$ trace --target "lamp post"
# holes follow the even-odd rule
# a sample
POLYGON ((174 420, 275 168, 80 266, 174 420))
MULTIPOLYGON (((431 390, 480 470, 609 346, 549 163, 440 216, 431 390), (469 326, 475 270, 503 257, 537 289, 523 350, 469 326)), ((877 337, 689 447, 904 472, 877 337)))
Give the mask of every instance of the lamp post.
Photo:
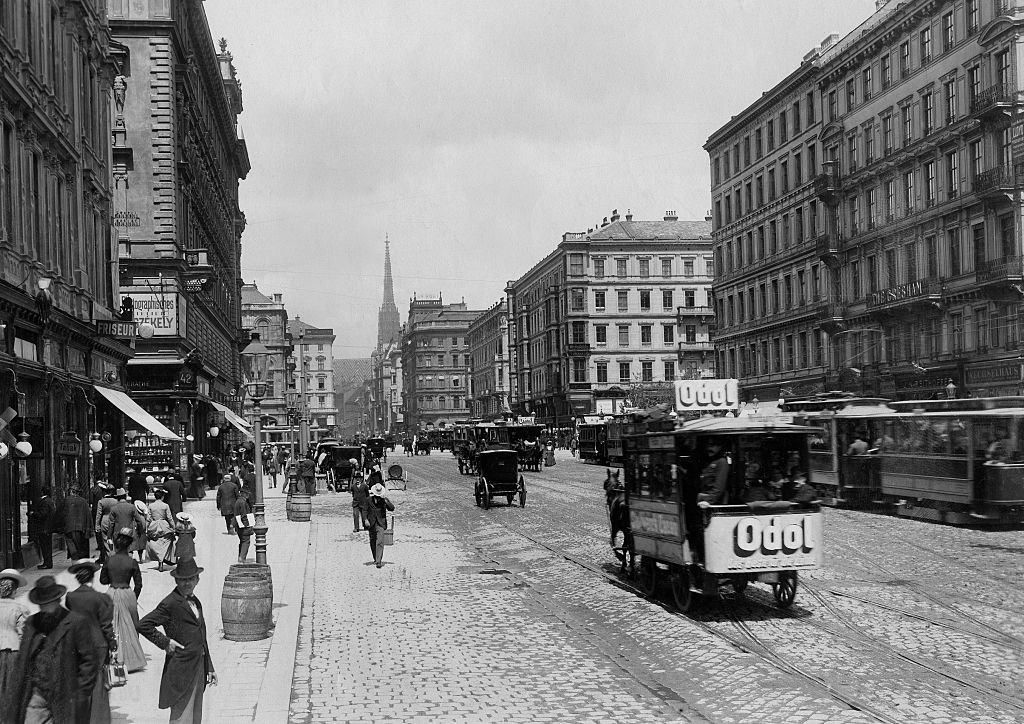
POLYGON ((300 438, 300 454, 304 456, 309 446, 308 411, 306 368, 306 361, 304 337, 305 333, 304 329, 300 329, 299 334, 299 359, 300 381, 300 398, 299 403, 300 417, 299 424, 300 428, 299 432, 300 438))
POLYGON ((242 352, 246 382, 246 388, 253 404, 254 466, 255 486, 255 515, 256 563, 267 565, 266 540, 267 527, 265 517, 261 458, 261 413, 260 404, 266 392, 266 376, 269 351, 260 341, 259 333, 252 332, 250 342, 242 352))
MULTIPOLYGON (((298 393, 293 390, 286 391, 285 395, 289 424, 289 442, 290 448, 289 467, 296 465, 295 454, 295 418, 297 410, 297 403, 298 393)), ((288 486, 288 492, 292 493, 292 481, 286 469, 286 483, 288 486)))

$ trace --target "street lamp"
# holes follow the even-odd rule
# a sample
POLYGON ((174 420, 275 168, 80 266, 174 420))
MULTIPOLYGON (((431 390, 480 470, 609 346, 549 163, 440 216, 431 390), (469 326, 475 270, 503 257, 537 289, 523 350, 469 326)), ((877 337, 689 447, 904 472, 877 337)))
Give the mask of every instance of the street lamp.
MULTIPOLYGON (((298 403, 298 392, 294 390, 289 390, 285 392, 285 396, 289 426, 289 442, 290 448, 289 467, 296 466, 295 453, 295 430, 294 426, 298 403)), ((285 472, 289 493, 292 493, 292 481, 287 470, 285 472)))
POLYGON ((269 351, 260 341, 259 332, 252 332, 250 342, 241 353, 243 360, 247 391, 253 403, 254 469, 256 495, 255 514, 256 563, 267 565, 266 545, 266 526, 261 465, 260 461, 261 447, 261 402, 266 393, 267 386, 266 379, 269 351))

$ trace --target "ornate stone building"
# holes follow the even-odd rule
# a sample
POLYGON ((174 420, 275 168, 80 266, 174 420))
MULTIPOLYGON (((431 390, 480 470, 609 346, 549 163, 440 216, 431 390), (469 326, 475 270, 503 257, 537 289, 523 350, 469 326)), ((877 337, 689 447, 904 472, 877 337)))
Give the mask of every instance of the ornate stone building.
POLYGON ((508 339, 508 322, 507 301, 503 299, 472 321, 467 334, 471 365, 470 372, 470 383, 471 415, 475 418, 493 419, 511 411, 509 407, 509 387, 510 369, 507 351, 508 339))
POLYGON ((294 372, 291 379, 292 389, 300 394, 305 393, 305 411, 309 434, 306 443, 315 445, 321 438, 337 435, 337 418, 338 410, 335 400, 333 345, 336 339, 333 329, 316 327, 296 317, 288 321, 288 331, 292 346, 292 356, 288 363, 293 366, 294 372), (305 376, 305 388, 302 380, 305 376))
MULTIPOLYGON (((289 382, 288 360, 292 355, 292 342, 287 332, 288 316, 281 293, 274 293, 272 299, 261 293, 256 284, 243 284, 241 289, 242 325, 246 333, 259 332, 261 342, 271 352, 268 361, 268 383, 266 396, 261 403, 261 413, 265 416, 263 425, 264 441, 274 443, 289 442, 287 401, 285 395, 289 382)), ((252 404, 246 396, 243 407, 243 419, 250 420, 252 413, 252 404)))
POLYGON ((246 146, 237 123, 242 109, 241 87, 224 40, 215 48, 201 0, 156 0, 146 3, 110 0, 107 5, 113 37, 127 49, 128 61, 123 69, 124 94, 114 111, 114 213, 122 291, 133 301, 135 321, 151 325, 153 336, 139 341, 128 372, 127 387, 146 409, 191 442, 165 447, 163 456, 151 456, 150 464, 184 466, 190 453, 222 452, 224 435, 214 438, 206 434, 214 426, 225 430, 241 409, 242 380, 239 353, 242 335, 240 289, 240 249, 245 220, 238 204, 238 184, 250 170, 246 146))
POLYGON ((0 441, 4 454, 0 455, 0 567, 28 565, 32 555, 26 519, 43 485, 51 486, 58 500, 73 486, 87 486, 93 475, 121 479, 118 449, 122 440, 122 415, 96 388, 119 396, 130 349, 124 333, 113 323, 119 304, 110 213, 110 104, 112 84, 123 56, 114 54, 102 2, 62 0, 45 4, 0 2, 0 441), (20 457, 13 450, 19 439, 31 444, 31 453, 20 457), (95 433, 102 452, 91 453, 88 443, 95 433))

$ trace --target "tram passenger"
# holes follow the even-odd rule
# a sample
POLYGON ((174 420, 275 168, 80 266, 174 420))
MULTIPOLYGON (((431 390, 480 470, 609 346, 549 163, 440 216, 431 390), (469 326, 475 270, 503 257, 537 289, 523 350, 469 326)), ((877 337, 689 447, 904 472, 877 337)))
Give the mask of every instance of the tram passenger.
POLYGON ((801 470, 796 470, 791 474, 789 483, 786 487, 786 499, 796 503, 805 503, 813 501, 817 498, 817 492, 809 482, 806 473, 801 470))
POLYGON ((986 459, 988 463, 996 464, 1009 462, 1012 456, 1011 451, 1012 445, 1012 441, 1005 429, 1000 429, 995 440, 989 445, 986 451, 986 459))
POLYGON ((847 453, 848 456, 860 455, 864 455, 868 454, 868 445, 864 438, 864 434, 857 432, 854 437, 854 441, 848 446, 847 453))
POLYGON ((706 502, 712 505, 728 504, 728 480, 732 462, 728 452, 724 450, 722 443, 717 440, 709 440, 706 448, 709 461, 701 472, 701 487, 698 496, 698 502, 706 502))

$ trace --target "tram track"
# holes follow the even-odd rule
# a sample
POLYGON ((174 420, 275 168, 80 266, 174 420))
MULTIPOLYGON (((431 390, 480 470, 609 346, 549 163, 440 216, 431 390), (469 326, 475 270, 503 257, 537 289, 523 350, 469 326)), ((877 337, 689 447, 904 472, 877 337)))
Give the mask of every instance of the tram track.
MULTIPOLYGON (((827 598, 832 595, 859 601, 898 616, 903 616, 977 638, 1018 653, 1022 642, 1016 637, 993 626, 969 619, 977 628, 970 628, 847 592, 826 588, 821 590, 805 578, 801 581, 807 594, 833 621, 821 621, 779 610, 769 604, 756 603, 771 608, 773 618, 796 619, 844 642, 845 646, 865 657, 880 655, 888 659, 897 659, 934 677, 933 691, 948 691, 949 683, 980 700, 996 703, 1018 716, 1024 713, 1024 700, 965 673, 945 667, 894 647, 853 622, 827 598)), ((708 621, 681 613, 656 595, 648 596, 632 581, 613 571, 605 564, 597 564, 551 541, 551 535, 541 538, 517 525, 508 523, 491 516, 488 522, 497 526, 621 589, 659 606, 672 615, 681 618, 739 651, 756 657, 773 668, 807 682, 839 704, 865 714, 880 722, 906 722, 902 713, 892 713, 869 697, 834 682, 808 668, 805 662, 796 660, 758 633, 730 606, 720 613, 724 620, 708 621)), ((527 489, 564 498, 569 493, 594 502, 594 508, 605 508, 599 501, 592 501, 596 492, 600 496, 600 486, 593 481, 552 482, 527 474, 527 489)), ((969 618, 965 613, 914 587, 914 591, 934 604, 963 618, 969 618)), ((607 546, 607 537, 596 535, 591 526, 589 530, 577 530, 576 534, 607 546)), ((472 510, 472 501, 445 492, 445 496, 472 510)))

